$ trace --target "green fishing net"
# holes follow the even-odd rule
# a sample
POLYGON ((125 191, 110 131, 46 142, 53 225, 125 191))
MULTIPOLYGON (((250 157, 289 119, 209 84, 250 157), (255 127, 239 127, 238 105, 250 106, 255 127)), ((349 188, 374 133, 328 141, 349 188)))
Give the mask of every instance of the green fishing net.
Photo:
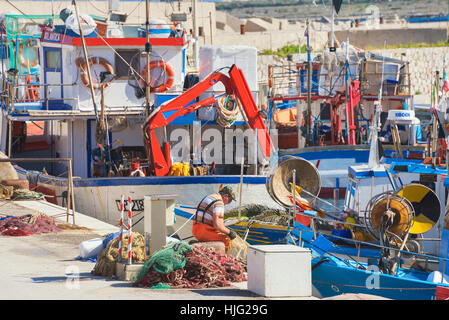
POLYGON ((186 262, 185 259, 185 253, 193 250, 192 246, 183 241, 179 241, 177 242, 170 242, 163 248, 155 252, 144 264, 137 275, 135 283, 139 283, 146 275, 151 268, 158 272, 165 274, 171 273, 173 271, 184 267, 186 262))

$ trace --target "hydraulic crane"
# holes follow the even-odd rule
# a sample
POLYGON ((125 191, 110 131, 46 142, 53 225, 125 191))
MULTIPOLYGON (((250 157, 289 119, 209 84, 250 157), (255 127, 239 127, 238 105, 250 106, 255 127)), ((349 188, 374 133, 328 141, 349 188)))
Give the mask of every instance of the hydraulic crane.
POLYGON ((221 82, 224 85, 226 94, 236 96, 239 100, 248 125, 253 129, 257 129, 257 138, 264 156, 268 159, 272 154, 273 146, 271 138, 251 92, 242 71, 236 65, 232 65, 229 69, 229 76, 219 71, 215 71, 179 96, 166 102, 155 108, 146 120, 143 129, 145 143, 151 172, 157 176, 164 176, 168 174, 171 166, 170 146, 168 141, 163 141, 161 146, 156 136, 155 129, 167 126, 175 119, 195 111, 201 108, 214 104, 217 100, 214 96, 209 97, 197 102, 191 103, 196 100, 199 96, 213 86, 221 82))

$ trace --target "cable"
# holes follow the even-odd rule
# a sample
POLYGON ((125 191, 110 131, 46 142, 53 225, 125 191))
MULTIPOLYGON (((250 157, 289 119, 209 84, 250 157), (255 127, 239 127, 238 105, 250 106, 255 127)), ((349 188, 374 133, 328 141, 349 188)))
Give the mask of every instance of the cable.
POLYGON ((95 5, 94 4, 92 0, 88 0, 89 3, 98 11, 99 11, 104 14, 108 14, 109 12, 107 11, 103 11, 105 10, 100 9, 95 5))

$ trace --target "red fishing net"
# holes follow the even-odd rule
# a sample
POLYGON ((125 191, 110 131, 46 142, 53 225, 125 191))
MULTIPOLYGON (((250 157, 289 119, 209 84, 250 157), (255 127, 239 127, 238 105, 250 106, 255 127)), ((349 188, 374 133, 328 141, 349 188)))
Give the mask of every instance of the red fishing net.
POLYGON ((35 215, 29 214, 21 216, 8 218, 0 221, 0 232, 2 235, 17 236, 21 236, 34 234, 47 233, 54 233, 62 231, 62 229, 58 228, 53 218, 42 214, 35 215))
POLYGON ((243 264, 229 255, 223 255, 205 247, 194 247, 192 251, 185 253, 186 262, 183 268, 178 269, 166 274, 150 269, 146 275, 141 281, 137 283, 137 286, 150 288, 155 286, 161 288, 161 284, 173 288, 182 288, 195 289, 221 287, 230 286, 230 282, 241 282, 247 280, 243 264))

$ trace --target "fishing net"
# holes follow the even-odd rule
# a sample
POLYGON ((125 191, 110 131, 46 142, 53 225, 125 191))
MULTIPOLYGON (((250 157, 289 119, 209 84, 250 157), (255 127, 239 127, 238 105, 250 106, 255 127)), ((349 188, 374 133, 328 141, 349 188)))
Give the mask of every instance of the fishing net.
POLYGON ((5 186, 1 184, 0 185, 0 200, 7 200, 11 199, 12 194, 13 196, 14 190, 13 186, 5 186))
MULTIPOLYGON (((115 238, 110 240, 105 249, 98 255, 96 264, 91 272, 94 275, 102 276, 107 277, 111 277, 116 274, 116 264, 118 260, 119 252, 118 254, 119 242, 119 238, 115 238)), ((132 246, 131 255, 133 263, 143 263, 146 258, 145 237, 139 233, 133 231, 132 236, 132 246)), ((129 237, 127 233, 124 233, 122 243, 122 260, 120 260, 124 262, 128 260, 128 239, 129 237)))
POLYGON ((45 196, 41 193, 21 188, 15 188, 12 186, 8 186, 1 184, 0 185, 0 200, 11 200, 15 201, 22 200, 44 200, 45 196))
POLYGON ((249 244, 238 235, 236 235, 236 237, 232 240, 230 241, 227 252, 225 253, 227 254, 242 262, 246 263, 247 251, 249 244))
POLYGON ((160 273, 167 274, 184 267, 185 263, 185 253, 191 251, 193 247, 182 241, 176 242, 170 242, 163 248, 157 251, 146 261, 136 277, 136 282, 140 282, 141 279, 147 274, 150 269, 154 269, 156 271, 160 273))
MULTIPOLYGON (((250 218, 257 216, 264 215, 280 215, 282 211, 278 209, 274 209, 264 205, 256 204, 247 204, 249 205, 242 206, 240 212, 241 210, 241 217, 245 217, 250 218)), ((230 210, 225 213, 225 219, 227 218, 234 217, 238 215, 239 208, 237 207, 230 210)))
POLYGON ((15 189, 11 197, 11 200, 16 200, 14 201, 23 200, 44 200, 45 198, 44 194, 26 189, 15 189))
POLYGON ((34 234, 49 233, 54 233, 62 231, 56 224, 53 218, 43 214, 39 213, 37 214, 30 214, 16 217, 12 217, 4 219, 0 221, 0 231, 2 235, 17 236, 21 236, 34 234))
MULTIPOLYGON (((153 268, 145 269, 146 273, 142 272, 134 284, 135 286, 144 287, 155 289, 178 288, 193 289, 209 288, 230 286, 230 282, 241 282, 247 280, 243 264, 229 255, 223 255, 209 248, 201 246, 190 246, 191 250, 188 250, 187 244, 183 243, 178 246, 183 252, 185 262, 184 266, 173 270, 168 273, 163 273, 158 271, 153 268)), ((175 260, 179 262, 179 256, 175 260)))

